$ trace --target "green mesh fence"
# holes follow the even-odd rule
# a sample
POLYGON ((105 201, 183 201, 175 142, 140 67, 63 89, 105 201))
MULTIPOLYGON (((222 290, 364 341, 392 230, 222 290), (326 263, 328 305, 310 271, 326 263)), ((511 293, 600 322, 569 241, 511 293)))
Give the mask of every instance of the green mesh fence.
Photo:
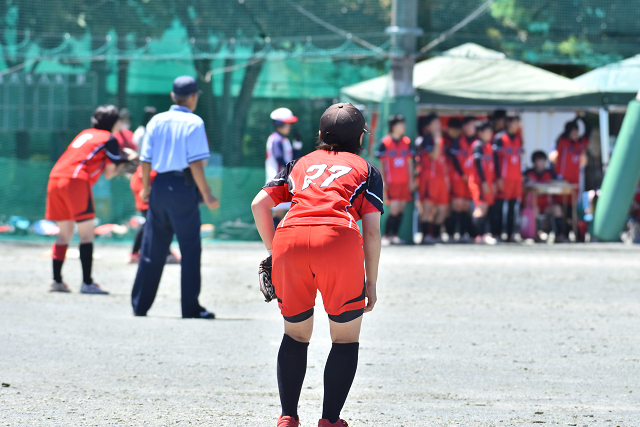
MULTIPOLYGON (((215 224, 217 236, 228 238, 255 238, 248 204, 264 180, 264 146, 271 129, 269 113, 277 107, 289 107, 300 119, 294 130, 301 135, 305 153, 312 150, 320 115, 339 95, 341 87, 387 73, 392 50, 387 28, 391 21, 391 0, 240 0, 218 1, 190 0, 0 0, 0 211, 0 228, 21 216, 31 222, 43 219, 47 178, 52 165, 77 133, 88 126, 90 115, 98 104, 111 103, 130 109, 133 129, 140 123, 144 106, 151 105, 162 111, 170 106, 171 81, 178 75, 196 75, 203 93, 197 112, 204 120, 214 159, 207 173, 215 192, 222 198, 222 209, 213 213, 203 210, 203 222, 215 224)), ((569 64, 586 69, 640 53, 640 9, 634 1, 549 0, 418 0, 418 22, 424 33, 418 40, 418 49, 446 33, 445 37, 421 54, 418 60, 471 40, 516 58, 548 67, 569 64)), ((100 222, 124 224, 136 213, 126 178, 120 177, 110 182, 99 182, 95 189, 100 222)))

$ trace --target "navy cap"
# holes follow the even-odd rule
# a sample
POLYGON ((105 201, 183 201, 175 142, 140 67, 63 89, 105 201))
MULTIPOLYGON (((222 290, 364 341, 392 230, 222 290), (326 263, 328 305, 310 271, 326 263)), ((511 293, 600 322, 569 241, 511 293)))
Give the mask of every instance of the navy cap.
POLYGON ((359 109, 350 103, 338 103, 331 106, 325 111, 320 120, 320 125, 321 137, 323 141, 329 143, 328 139, 333 139, 332 137, 326 138, 330 135, 334 135, 341 142, 346 142, 359 137, 363 132, 368 133, 368 128, 364 117, 359 109))
POLYGON ((174 94, 179 95, 190 95, 197 92, 200 94, 201 92, 198 87, 196 79, 190 76, 180 76, 175 79, 173 83, 173 90, 174 94))

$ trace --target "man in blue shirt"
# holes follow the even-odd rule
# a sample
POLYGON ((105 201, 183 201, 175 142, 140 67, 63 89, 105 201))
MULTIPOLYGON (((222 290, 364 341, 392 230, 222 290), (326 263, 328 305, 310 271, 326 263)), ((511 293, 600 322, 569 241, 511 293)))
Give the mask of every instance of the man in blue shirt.
POLYGON ((212 194, 204 175, 205 163, 209 157, 209 147, 202 119, 191 112, 196 108, 200 94, 195 78, 183 76, 175 79, 171 96, 175 104, 166 112, 155 115, 147 126, 140 153, 143 175, 142 200, 149 203, 141 251, 141 257, 132 292, 132 305, 135 316, 145 316, 153 303, 158 287, 169 248, 175 232, 178 240, 182 257, 181 265, 182 317, 212 319, 216 316, 199 305, 198 298, 201 286, 201 275, 200 266, 201 254, 199 196, 210 209, 217 209, 220 203, 212 194), (151 187, 150 174, 152 169, 158 173, 151 187))

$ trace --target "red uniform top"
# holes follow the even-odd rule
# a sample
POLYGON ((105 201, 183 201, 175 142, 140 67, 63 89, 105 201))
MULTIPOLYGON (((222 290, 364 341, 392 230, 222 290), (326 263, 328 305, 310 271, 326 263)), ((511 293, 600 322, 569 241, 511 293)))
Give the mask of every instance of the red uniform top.
POLYGON ((133 141, 133 132, 128 129, 124 129, 114 135, 114 136, 118 142, 119 146, 121 150, 124 148, 129 148, 138 151, 138 147, 133 141))
POLYGON ((389 135, 383 138, 376 152, 376 156, 380 158, 384 172, 386 184, 408 184, 410 180, 409 167, 409 161, 412 157, 410 142, 410 138, 404 136, 397 142, 389 135))
POLYGON ((453 175, 457 175, 461 177, 464 175, 469 175, 470 162, 471 156, 471 144, 465 135, 461 135, 458 139, 450 139, 448 136, 445 145, 447 148, 446 153, 449 160, 450 168, 450 173, 453 175))
POLYGON ((586 137, 582 137, 576 141, 573 141, 567 138, 561 137, 558 141, 557 145, 558 157, 556 161, 554 169, 557 175, 559 175, 568 182, 574 184, 578 184, 580 177, 580 157, 584 152, 588 143, 588 139, 586 137))
MULTIPOLYGON (((132 174, 130 181, 130 187, 134 196, 136 208, 139 211, 143 211, 148 210, 149 206, 140 197, 140 193, 143 188, 142 175, 142 166, 138 166, 134 174, 132 174)), ((150 175, 150 185, 158 174, 155 170, 151 170, 150 175)))
POLYGON ((117 165, 121 162, 119 147, 117 141, 109 131, 96 129, 87 129, 78 134, 56 163, 50 173, 50 178, 75 178, 89 181, 92 186, 99 178, 105 166, 107 161, 117 165))
POLYGON ((420 173, 421 177, 426 177, 430 179, 440 178, 444 179, 447 171, 446 158, 444 146, 444 141, 441 137, 436 143, 431 135, 427 135, 424 137, 420 137, 415 141, 418 146, 418 160, 420 167, 420 173), (430 154, 435 148, 437 143, 440 149, 440 154, 437 159, 433 159, 430 154))
MULTIPOLYGON (((555 172, 551 169, 546 169, 541 172, 536 171, 535 168, 531 168, 526 170, 523 175, 525 180, 530 182, 543 183, 549 182, 553 180, 559 179, 555 172)), ((553 203, 553 196, 549 195, 539 195, 537 201, 537 206, 542 210, 553 203)))
POLYGON ((471 168, 470 180, 478 184, 486 182, 490 185, 495 181, 495 174, 496 168, 495 168, 493 147, 491 142, 484 142, 480 140, 476 140, 472 146, 472 150, 474 162, 474 167, 471 168))
POLYGON ((358 155, 346 152, 331 152, 323 150, 317 150, 299 159, 291 162, 272 180, 262 188, 270 195, 276 205, 287 202, 292 202, 292 206, 278 227, 289 227, 297 225, 335 225, 359 230, 357 223, 363 215, 374 212, 383 212, 383 185, 380 173, 375 167, 358 155))
POLYGON ((522 181, 521 157, 522 151, 522 139, 519 134, 511 135, 504 130, 495 135, 493 142, 493 149, 497 155, 497 159, 499 167, 495 169, 498 174, 498 178, 522 181))

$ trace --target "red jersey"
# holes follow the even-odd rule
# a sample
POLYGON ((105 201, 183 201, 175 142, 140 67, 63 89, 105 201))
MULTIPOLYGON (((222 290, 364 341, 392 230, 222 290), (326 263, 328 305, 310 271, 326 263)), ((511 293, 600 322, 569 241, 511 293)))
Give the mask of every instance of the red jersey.
POLYGON ((469 141, 465 135, 461 135, 458 139, 449 139, 447 142, 447 155, 449 159, 450 167, 450 171, 454 180, 463 175, 469 175, 469 171, 472 162, 471 147, 471 141, 469 141))
POLYGON ((87 129, 78 134, 56 163, 50 173, 50 178, 75 178, 89 181, 91 185, 95 184, 103 171, 107 161, 118 165, 121 161, 120 152, 117 140, 113 136, 109 131, 96 129, 87 129))
MULTIPOLYGON (((545 183, 559 179, 555 172, 551 169, 546 169, 541 172, 536 171, 534 167, 525 171, 523 175, 525 180, 530 182, 537 183, 545 183)), ((548 206, 554 203, 554 197, 551 195, 547 195, 543 194, 538 196, 537 203, 538 208, 542 211, 548 206)))
POLYGON ((557 145, 558 157, 556 161, 554 169, 556 173, 568 182, 574 184, 578 184, 580 179, 580 157, 584 152, 588 143, 587 137, 583 137, 576 141, 561 137, 558 141, 557 145))
POLYGON ((389 135, 382 139, 377 151, 376 155, 381 161, 384 172, 385 180, 385 184, 408 184, 410 180, 409 161, 412 157, 410 142, 410 138, 404 136, 397 142, 389 135))
POLYGON ((272 180, 262 188, 270 195, 276 205, 287 202, 292 202, 292 206, 277 228, 301 225, 328 225, 341 226, 359 230, 356 222, 365 214, 376 212, 383 212, 383 186, 380 172, 372 165, 358 155, 346 152, 331 152, 323 150, 317 150, 299 159, 291 162, 272 180))
MULTIPOLYGON (((130 187, 134 196, 135 204, 137 211, 144 211, 149 209, 148 203, 144 202, 140 197, 140 193, 143 188, 142 176, 143 174, 142 170, 142 166, 140 164, 137 168, 134 174, 132 174, 130 181, 130 187)), ((150 185, 158 174, 155 170, 151 170, 150 175, 150 185)))
POLYGON ((485 182, 491 185, 495 180, 495 172, 496 170, 494 160, 494 153, 491 142, 484 142, 480 140, 476 140, 472 146, 472 150, 474 162, 474 166, 471 168, 470 179, 472 181, 479 184, 485 182))
POLYGON ((133 141, 133 132, 128 129, 124 129, 114 135, 114 136, 118 142, 121 151, 124 148, 129 148, 138 151, 138 147, 133 141))
POLYGON ((441 138, 436 142, 431 134, 424 137, 420 137, 416 140, 416 144, 418 147, 418 163, 420 166, 420 178, 433 179, 439 178, 444 179, 447 171, 446 159, 443 139, 441 138), (440 154, 437 159, 433 159, 430 154, 435 148, 437 144, 440 150, 440 154))
POLYGON ((505 131, 501 131, 494 137, 493 148, 497 154, 499 165, 499 177, 509 180, 516 180, 521 181, 522 179, 521 156, 522 152, 522 139, 519 134, 511 135, 505 131))

